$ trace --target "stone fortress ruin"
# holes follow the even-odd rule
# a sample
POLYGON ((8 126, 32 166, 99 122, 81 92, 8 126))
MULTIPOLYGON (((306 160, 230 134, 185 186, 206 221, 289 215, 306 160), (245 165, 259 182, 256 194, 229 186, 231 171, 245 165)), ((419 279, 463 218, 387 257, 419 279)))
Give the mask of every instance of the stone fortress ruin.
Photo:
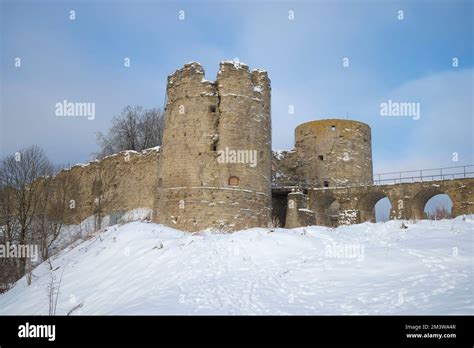
POLYGON ((94 214, 109 215, 114 222, 129 210, 140 208, 149 209, 152 221, 183 230, 192 232, 210 228, 231 231, 254 227, 278 226, 291 228, 316 224, 330 226, 375 220, 375 203, 386 196, 392 204, 390 219, 424 218, 424 205, 432 197, 440 193, 448 194, 452 202, 452 216, 472 213, 474 206, 474 178, 463 177, 436 181, 374 185, 370 127, 362 122, 339 119, 318 120, 301 124, 295 129, 295 148, 287 151, 271 152, 271 86, 267 73, 262 70, 250 70, 247 65, 233 61, 221 62, 215 82, 206 80, 202 66, 195 62, 188 63, 168 77, 162 146, 141 152, 127 151, 84 165, 79 165, 59 173, 56 177, 71 176, 79 188, 70 198, 76 203, 68 217, 70 223, 77 223, 94 214), (336 212, 332 211, 335 201, 338 206, 336 212))
POLYGON ((156 222, 190 231, 195 231, 212 226, 227 229, 240 229, 252 226, 266 226, 271 219, 271 155, 270 81, 265 71, 251 70, 245 65, 232 62, 221 62, 216 81, 204 80, 204 69, 198 63, 192 62, 168 77, 163 139, 161 150, 156 202, 153 215, 156 222))

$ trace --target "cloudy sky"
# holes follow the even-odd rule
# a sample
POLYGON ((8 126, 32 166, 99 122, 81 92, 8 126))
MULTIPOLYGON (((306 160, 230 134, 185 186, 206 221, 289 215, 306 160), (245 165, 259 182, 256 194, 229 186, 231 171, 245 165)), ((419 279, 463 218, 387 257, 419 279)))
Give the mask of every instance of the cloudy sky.
POLYGON ((45 1, 1 0, 1 32, 0 157, 32 144, 41 145, 54 162, 75 164, 89 160, 91 153, 97 151, 95 132, 108 130, 111 118, 128 105, 141 105, 145 107, 162 107, 165 98, 166 76, 190 61, 199 61, 204 67, 207 79, 215 79, 219 61, 237 58, 251 67, 267 70, 272 82, 273 149, 288 149, 293 146, 295 126, 306 121, 325 118, 349 118, 368 123, 372 127, 374 171, 379 172, 473 164, 473 2, 456 0, 430 1, 249 1, 45 1), (63 101, 96 103, 96 115, 94 121, 83 117, 59 117, 55 115, 55 104, 63 101), (388 101, 420 103, 420 118, 380 116, 380 104, 388 101), (130 58, 130 67, 124 67, 124 58, 130 58), (288 114, 289 105, 294 105, 294 114, 288 114), (348 58, 349 66, 343 67, 343 58, 348 58), (70 20, 70 11, 75 11, 75 20, 70 20), (458 162, 453 161, 453 152, 458 153, 458 162), (17 57, 21 59, 21 67, 15 66, 17 57), (458 67, 453 67, 453 58, 458 60, 458 67), (184 20, 180 20, 180 11, 184 11, 184 20))

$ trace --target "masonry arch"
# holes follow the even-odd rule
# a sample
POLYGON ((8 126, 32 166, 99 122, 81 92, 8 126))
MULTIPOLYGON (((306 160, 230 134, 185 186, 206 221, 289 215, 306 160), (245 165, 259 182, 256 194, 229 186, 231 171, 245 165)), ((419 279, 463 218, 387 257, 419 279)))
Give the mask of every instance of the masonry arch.
POLYGON ((416 193, 411 201, 411 218, 418 219, 426 219, 427 217, 425 213, 425 208, 429 200, 434 197, 440 195, 444 195, 448 196, 450 202, 452 207, 452 200, 447 193, 437 187, 432 187, 423 189, 416 193))
POLYGON ((375 204, 375 221, 378 222, 385 222, 389 220, 390 220, 392 209, 392 204, 389 198, 385 197, 381 199, 375 204))
POLYGON ((333 203, 337 201, 335 195, 325 193, 321 195, 316 194, 312 200, 313 205, 309 208, 316 213, 316 225, 332 226, 330 214, 329 209, 333 204, 333 203))
MULTIPOLYGON (((392 205, 388 197, 384 192, 380 191, 371 191, 362 196, 358 201, 356 209, 359 210, 361 223, 366 221, 375 222, 377 221, 375 207, 379 202, 385 199, 389 201, 390 205, 392 205)), ((387 218, 388 220, 390 211, 389 209, 387 218)))
POLYGON ((427 219, 438 220, 446 218, 451 218, 452 214, 452 209, 453 203, 451 199, 448 194, 442 193, 444 194, 439 194, 434 196, 429 199, 425 205, 424 209, 424 213, 427 219))
POLYGON ((327 209, 326 212, 327 215, 329 220, 330 226, 335 227, 339 226, 338 225, 340 210, 340 205, 337 199, 335 199, 327 209))

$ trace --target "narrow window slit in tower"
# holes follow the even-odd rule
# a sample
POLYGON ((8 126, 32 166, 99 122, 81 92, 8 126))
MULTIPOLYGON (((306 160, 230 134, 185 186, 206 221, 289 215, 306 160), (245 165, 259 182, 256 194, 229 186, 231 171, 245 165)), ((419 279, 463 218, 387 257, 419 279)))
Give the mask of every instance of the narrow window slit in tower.
POLYGON ((329 181, 324 181, 324 187, 329 187, 329 181))
POLYGON ((322 155, 320 155, 318 156, 319 160, 323 161, 324 160, 324 156, 322 155))
POLYGON ((215 105, 211 105, 209 106, 209 110, 211 113, 215 113, 216 111, 216 106, 215 105))

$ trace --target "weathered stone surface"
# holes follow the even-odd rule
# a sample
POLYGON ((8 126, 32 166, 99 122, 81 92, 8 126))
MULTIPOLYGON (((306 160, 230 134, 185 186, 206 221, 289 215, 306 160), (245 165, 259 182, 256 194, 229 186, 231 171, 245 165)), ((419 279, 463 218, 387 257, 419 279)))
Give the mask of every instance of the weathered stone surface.
POLYGON ((271 131, 270 108, 270 81, 266 73, 260 70, 249 70, 248 66, 234 62, 221 62, 215 83, 205 80, 203 67, 194 62, 186 65, 168 77, 167 99, 162 150, 154 216, 154 221, 188 231, 196 231, 208 228, 216 228, 224 230, 234 230, 259 226, 267 226, 271 216, 271 131), (242 154, 255 156, 256 162, 250 163, 250 157, 240 158, 242 163, 235 163, 225 154, 240 150, 242 154))
POLYGON ((77 165, 58 173, 52 180, 59 181, 66 177, 72 184, 67 194, 67 201, 70 208, 65 220, 66 224, 76 224, 88 217, 99 213, 103 216, 115 213, 128 211, 137 208, 153 208, 154 198, 154 190, 157 180, 159 151, 156 147, 142 152, 126 151, 107 157, 102 160, 90 162, 84 165, 77 165))
POLYGON ((328 187, 354 185, 368 185, 373 183, 371 140, 371 131, 368 125, 358 121, 335 119, 327 119, 304 123, 298 126, 295 131, 295 148, 291 151, 274 153, 274 172, 273 176, 275 185, 309 185, 315 187, 328 187))
POLYGON ((375 203, 386 196, 392 204, 390 219, 424 219, 424 206, 432 196, 442 193, 448 194, 453 204, 452 217, 474 212, 474 178, 374 186, 373 182, 370 127, 363 123, 349 120, 331 119, 308 122, 297 127, 295 131, 295 148, 287 151, 271 152, 270 81, 265 71, 250 70, 247 65, 234 62, 221 62, 216 81, 205 80, 203 67, 199 63, 191 62, 168 77, 163 142, 161 149, 150 149, 141 153, 125 152, 60 172, 53 180, 68 178, 74 184, 68 199, 74 201, 74 207, 66 217, 66 223, 77 223, 92 215, 111 215, 112 222, 117 222, 124 212, 137 208, 153 208, 153 221, 188 231, 197 231, 209 228, 230 231, 253 227, 267 227, 269 223, 290 228, 314 224, 330 226, 375 220, 375 203), (241 151, 240 156, 232 157, 232 151, 241 151), (334 214, 334 201, 339 205, 334 214))
POLYGON ((286 217, 286 228, 293 228, 297 227, 304 226, 314 225, 316 221, 314 212, 308 209, 308 199, 307 195, 301 192, 292 192, 288 194, 288 207, 286 217))
MULTIPOLYGON (((464 214, 474 214, 474 178, 459 179, 395 184, 391 185, 363 186, 358 186, 334 188, 314 188, 308 190, 308 207, 316 213, 316 224, 321 225, 332 226, 326 211, 335 200, 339 202, 341 212, 356 212, 357 216, 352 220, 354 224, 366 221, 375 221, 375 205, 380 199, 387 197, 390 201, 392 206, 390 215, 390 219, 421 219, 426 218, 424 211, 425 205, 429 199, 438 194, 447 194, 453 203, 451 215, 455 217, 464 214)), ((344 224, 348 221, 340 218, 339 224, 344 224)))

